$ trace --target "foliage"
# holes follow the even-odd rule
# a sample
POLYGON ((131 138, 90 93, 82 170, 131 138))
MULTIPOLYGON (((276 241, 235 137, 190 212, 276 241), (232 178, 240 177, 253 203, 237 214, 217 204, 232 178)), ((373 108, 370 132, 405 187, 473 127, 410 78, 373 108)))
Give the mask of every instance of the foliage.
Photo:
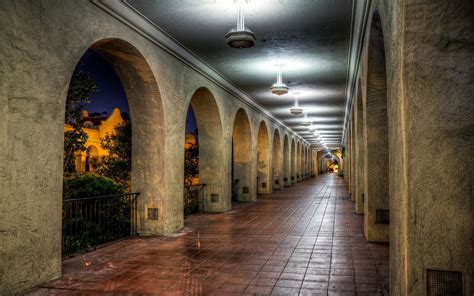
POLYGON ((185 189, 189 192, 192 185, 192 182, 193 178, 199 174, 199 147, 197 142, 196 144, 192 144, 188 149, 185 149, 185 153, 184 174, 184 185, 185 189))
POLYGON ((120 195, 124 193, 124 187, 120 184, 115 183, 114 181, 106 177, 90 173, 85 174, 77 174, 70 178, 65 178, 63 185, 63 198, 66 199, 87 198, 90 197, 112 195, 120 195))
POLYGON ((130 189, 131 165, 131 158, 132 140, 131 121, 124 121, 126 122, 116 125, 114 133, 105 136, 101 141, 101 145, 103 149, 108 150, 109 154, 96 164, 96 172, 102 175, 112 179, 116 182, 124 186, 127 190, 130 189))
POLYGON ((82 113, 85 104, 90 103, 92 95, 99 89, 97 87, 88 74, 80 71, 75 71, 71 79, 66 101, 66 110, 65 123, 71 126, 73 130, 65 132, 64 139, 64 164, 63 169, 66 174, 75 172, 74 164, 74 152, 83 151, 86 149, 85 144, 88 138, 87 134, 82 128, 81 122, 82 118, 82 113))

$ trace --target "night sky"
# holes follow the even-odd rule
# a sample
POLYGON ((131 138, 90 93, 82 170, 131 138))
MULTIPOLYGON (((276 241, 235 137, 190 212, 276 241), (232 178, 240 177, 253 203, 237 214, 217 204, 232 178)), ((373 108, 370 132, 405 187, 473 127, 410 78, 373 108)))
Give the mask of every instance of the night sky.
POLYGON ((186 133, 193 133, 197 136, 196 132, 195 132, 197 128, 197 125, 194 112, 193 111, 191 104, 190 104, 187 111, 186 124, 186 133))
POLYGON ((102 56, 92 49, 88 49, 82 57, 77 66, 77 69, 82 71, 88 73, 99 89, 100 90, 93 95, 91 103, 85 107, 89 113, 106 111, 109 116, 114 107, 118 107, 120 111, 129 113, 129 108, 125 93, 120 81, 114 70, 106 60, 102 58, 102 56))

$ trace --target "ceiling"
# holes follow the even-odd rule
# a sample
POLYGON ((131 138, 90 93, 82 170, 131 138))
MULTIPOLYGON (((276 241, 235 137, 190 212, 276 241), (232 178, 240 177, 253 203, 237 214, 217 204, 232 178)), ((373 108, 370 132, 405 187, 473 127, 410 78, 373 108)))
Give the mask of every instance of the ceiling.
POLYGON ((290 116, 289 109, 294 103, 296 92, 300 103, 329 147, 337 147, 341 145, 344 122, 345 98, 346 92, 351 23, 352 0, 250 0, 245 7, 245 25, 255 33, 257 40, 255 47, 244 49, 233 49, 226 44, 224 36, 227 31, 236 25, 238 6, 235 0, 127 0, 128 4, 150 20, 243 91, 277 118, 311 143, 318 143, 301 123, 303 116, 290 116), (277 70, 276 64, 283 64, 283 80, 291 88, 288 94, 280 96, 271 93, 270 86, 275 82, 277 70))

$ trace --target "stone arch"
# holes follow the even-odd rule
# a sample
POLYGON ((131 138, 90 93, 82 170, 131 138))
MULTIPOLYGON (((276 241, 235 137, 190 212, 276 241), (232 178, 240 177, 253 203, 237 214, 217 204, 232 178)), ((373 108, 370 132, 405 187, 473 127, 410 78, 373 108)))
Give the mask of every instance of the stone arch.
POLYGON ((232 143, 232 162, 233 194, 238 201, 247 201, 256 199, 254 185, 252 153, 252 137, 250 121, 246 111, 241 108, 236 113, 233 124, 232 143))
POLYGON ((97 52, 112 66, 122 85, 126 95, 129 106, 132 129, 132 158, 131 181, 131 191, 140 192, 140 197, 138 201, 138 231, 142 234, 161 234, 165 232, 163 220, 164 198, 164 178, 165 166, 164 155, 165 139, 163 106, 157 81, 147 61, 135 46, 121 39, 113 38, 97 40, 89 47, 97 52), (147 212, 149 208, 158 209, 158 219, 148 219, 147 212))
POLYGON ((318 160, 319 172, 323 174, 326 173, 328 173, 326 163, 327 160, 331 160, 332 161, 336 160, 338 164, 339 167, 342 161, 342 160, 337 154, 332 151, 326 151, 328 152, 323 152, 321 156, 320 156, 318 160), (331 156, 331 158, 326 157, 329 153, 331 156))
POLYGON ((272 176, 273 184, 273 189, 281 189, 283 185, 283 176, 282 167, 283 163, 282 158, 282 154, 280 134, 278 128, 276 128, 273 135, 272 153, 272 157, 273 177, 272 176))
POLYGON ((284 186, 291 186, 291 167, 290 152, 290 148, 289 139, 287 134, 286 133, 284 137, 283 148, 283 182, 284 186))
POLYGON ((190 104, 195 115, 198 132, 199 158, 199 183, 204 185, 204 191, 202 203, 202 209, 206 212, 221 212, 230 209, 231 205, 231 196, 225 194, 225 188, 227 176, 222 165, 225 161, 224 153, 225 149, 221 117, 217 102, 210 90, 204 87, 200 87, 195 91, 191 97, 190 104))
POLYGON ((389 226, 388 222, 389 200, 389 166, 388 127, 387 96, 387 77, 384 38, 381 19, 377 10, 372 15, 369 32, 367 54, 367 73, 366 100, 364 103, 364 150, 365 154, 364 161, 364 188, 365 192, 364 196, 364 228, 366 239, 372 242, 385 242, 389 240, 389 226), (379 218, 382 214, 387 217, 386 222, 379 218))
POLYGON ((262 120, 259 125, 258 135, 257 142, 257 190, 258 194, 267 194, 271 193, 270 184, 271 180, 270 171, 270 145, 269 134, 267 124, 262 120))

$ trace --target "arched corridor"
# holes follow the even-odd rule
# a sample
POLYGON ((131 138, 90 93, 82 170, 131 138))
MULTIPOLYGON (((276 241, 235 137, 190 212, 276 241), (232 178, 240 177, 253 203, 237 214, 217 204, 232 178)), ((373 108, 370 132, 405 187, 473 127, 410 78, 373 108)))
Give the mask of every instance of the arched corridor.
POLYGON ((473 99, 474 7, 473 0, 434 0, 228 1, 65 0, 59 1, 0 1, 0 156, 0 295, 43 294, 204 294, 309 294, 474 295, 474 204, 472 196, 473 99))

